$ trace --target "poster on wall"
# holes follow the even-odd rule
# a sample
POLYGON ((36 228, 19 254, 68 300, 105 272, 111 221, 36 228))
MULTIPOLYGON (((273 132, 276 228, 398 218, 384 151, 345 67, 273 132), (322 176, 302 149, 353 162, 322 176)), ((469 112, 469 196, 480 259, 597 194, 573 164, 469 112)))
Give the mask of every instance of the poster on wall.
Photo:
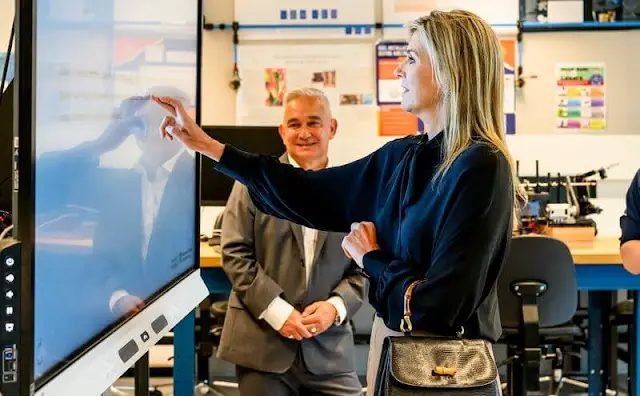
POLYGON ((606 128, 605 69, 604 64, 558 64, 557 68, 556 93, 556 113, 557 119, 556 126, 561 131, 587 131, 602 130, 606 128))
MULTIPOLYGON (((405 136, 409 134, 418 134, 424 132, 424 124, 412 114, 404 112, 401 107, 401 102, 403 91, 399 80, 395 75, 395 70, 404 59, 407 47, 407 41, 383 41, 376 44, 376 85, 377 103, 379 107, 378 116, 378 135, 383 136, 405 136)), ((504 109, 506 134, 515 134, 515 80, 516 58, 516 44, 515 39, 500 39, 503 52, 505 77, 504 88, 504 109)))
POLYGON ((276 3, 260 0, 234 0, 235 19, 242 26, 252 25, 251 29, 240 29, 241 39, 314 38, 360 38, 364 36, 373 36, 375 32, 375 0, 351 0, 347 2, 339 0, 325 0, 321 2, 310 0, 280 0, 276 3), (330 25, 338 25, 334 29, 330 25), (298 26, 293 30, 291 26, 298 26))
POLYGON ((332 111, 340 123, 361 122, 368 119, 375 123, 374 77, 371 65, 372 47, 366 44, 315 45, 257 44, 242 44, 238 50, 238 63, 242 84, 237 97, 237 125, 277 125, 281 122, 287 93, 295 89, 309 87, 322 90, 329 100, 332 111))
POLYGON ((378 139, 376 132, 376 121, 377 107, 375 101, 375 88, 374 47, 371 43, 319 44, 305 44, 267 43, 244 43, 238 46, 238 64, 241 83, 236 99, 236 125, 275 126, 283 124, 287 95, 293 90, 306 87, 317 88, 327 96, 333 117, 337 120, 338 128, 336 136, 328 146, 332 165, 343 164, 365 156, 385 143, 385 139, 378 139))
POLYGON ((505 125, 506 134, 511 135, 516 133, 516 101, 515 97, 516 87, 516 78, 515 74, 516 68, 516 39, 501 39, 500 42, 503 54, 504 70, 504 103, 505 125))
POLYGON ((378 136, 404 136, 412 134, 418 134, 424 132, 424 125, 417 117, 404 111, 401 106, 403 91, 400 79, 396 77, 395 70, 404 59, 407 48, 407 41, 391 41, 389 42, 379 42, 376 46, 376 88, 377 104, 379 107, 377 119, 378 136))

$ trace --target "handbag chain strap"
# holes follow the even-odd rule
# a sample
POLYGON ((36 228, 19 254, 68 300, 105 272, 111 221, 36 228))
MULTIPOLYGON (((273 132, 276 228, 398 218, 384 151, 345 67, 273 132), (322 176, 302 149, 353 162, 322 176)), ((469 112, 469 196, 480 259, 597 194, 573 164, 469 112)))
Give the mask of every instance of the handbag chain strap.
MULTIPOLYGON (((424 280, 416 280, 410 284, 405 292, 404 297, 404 312, 403 317, 400 324, 400 330, 406 335, 410 335, 413 327, 411 320, 411 312, 410 303, 413 291, 420 283, 424 282, 424 280)), ((461 326, 460 330, 456 332, 456 336, 461 339, 464 334, 464 328, 465 327, 461 326)))

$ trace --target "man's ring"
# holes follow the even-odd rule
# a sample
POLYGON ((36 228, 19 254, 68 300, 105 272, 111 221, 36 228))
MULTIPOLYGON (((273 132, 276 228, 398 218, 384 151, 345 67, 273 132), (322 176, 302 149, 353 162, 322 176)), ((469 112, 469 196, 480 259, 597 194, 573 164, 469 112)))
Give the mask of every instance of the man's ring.
POLYGON ((293 339, 295 337, 293 335, 289 335, 288 337, 289 339, 293 339))
POLYGON ((311 328, 311 333, 316 333, 317 329, 314 327, 315 328, 311 328))

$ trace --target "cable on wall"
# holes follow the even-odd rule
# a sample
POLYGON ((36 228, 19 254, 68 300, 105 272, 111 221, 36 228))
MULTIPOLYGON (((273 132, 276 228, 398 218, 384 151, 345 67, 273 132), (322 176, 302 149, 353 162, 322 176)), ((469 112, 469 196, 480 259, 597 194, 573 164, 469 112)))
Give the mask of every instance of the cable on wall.
POLYGON ((230 28, 233 32, 233 59, 232 78, 229 83, 229 87, 234 91, 236 91, 240 88, 241 84, 241 79, 239 74, 238 59, 239 31, 240 27, 239 23, 235 21, 231 24, 214 24, 206 21, 206 17, 203 17, 204 20, 203 25, 203 29, 209 31, 218 30, 222 31, 230 28))
POLYGON ((239 35, 238 33, 239 29, 239 25, 237 21, 232 24, 233 34, 233 74, 232 79, 229 85, 232 90, 237 91, 241 85, 241 81, 239 73, 238 61, 237 57, 239 41, 239 35))

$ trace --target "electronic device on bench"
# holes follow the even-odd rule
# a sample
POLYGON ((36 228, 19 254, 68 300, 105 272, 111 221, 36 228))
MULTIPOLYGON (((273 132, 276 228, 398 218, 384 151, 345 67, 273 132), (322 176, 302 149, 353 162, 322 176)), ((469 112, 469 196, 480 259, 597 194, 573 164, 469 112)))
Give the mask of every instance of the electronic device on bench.
MULTIPOLYGON (((556 177, 552 177, 550 172, 543 180, 539 174, 539 162, 536 160, 536 174, 533 179, 519 176, 528 197, 527 205, 520 212, 520 221, 518 234, 535 233, 550 235, 569 242, 578 242, 591 241, 597 234, 597 224, 589 215, 601 213, 602 209, 592 204, 591 199, 596 197, 597 181, 589 178, 597 174, 602 180, 607 177, 606 172, 612 165, 574 176, 563 176, 558 173, 556 177)), ((519 162, 517 162, 518 171, 519 175, 519 162)))
POLYGON ((12 273, 3 267, 3 276, 12 276, 15 325, 11 328, 5 314, 2 330, 4 368, 9 368, 2 380, 2 396, 82 394, 87 396, 100 395, 209 294, 199 271, 199 157, 176 141, 162 140, 158 128, 168 112, 151 100, 149 94, 179 96, 199 122, 199 66, 201 55, 202 2, 193 0, 176 3, 168 0, 86 0, 81 3, 38 0, 19 4, 16 27, 16 94, 15 115, 17 175, 13 203, 14 241, 2 253, 3 260, 13 259, 12 273), (6 343, 8 333, 18 337, 6 343))

